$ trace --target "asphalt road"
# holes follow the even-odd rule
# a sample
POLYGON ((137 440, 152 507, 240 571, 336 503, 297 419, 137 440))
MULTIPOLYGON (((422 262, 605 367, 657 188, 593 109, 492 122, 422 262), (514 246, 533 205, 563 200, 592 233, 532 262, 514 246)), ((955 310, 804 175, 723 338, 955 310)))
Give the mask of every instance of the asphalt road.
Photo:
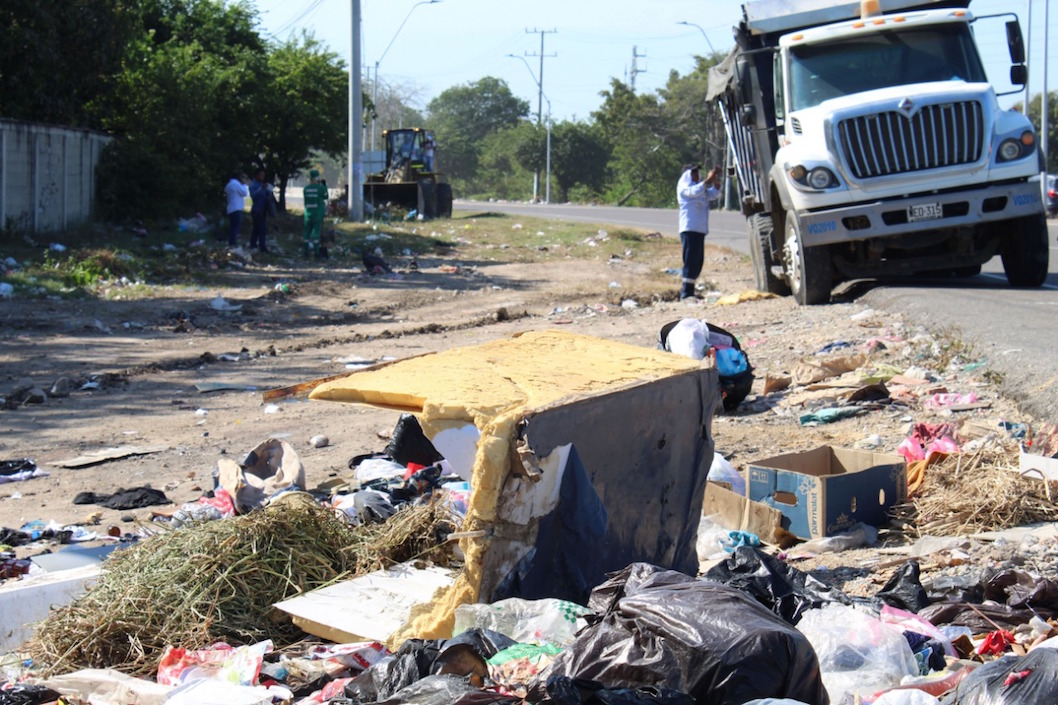
MULTIPOLYGON (((979 276, 962 279, 895 278, 883 280, 864 280, 842 285, 834 292, 844 301, 855 301, 875 309, 902 313, 907 321, 917 321, 936 331, 952 331, 1004 378, 1003 392, 1040 419, 1058 421, 1058 280, 1058 221, 1049 219, 1050 241, 1050 274, 1042 289, 1011 289, 1007 284, 999 257, 986 264, 979 276)), ((491 211, 640 228, 676 237, 676 210, 594 206, 483 202, 457 202, 454 207, 460 211, 491 211)), ((711 214, 709 242, 748 255, 744 218, 736 212, 716 211, 711 214)))

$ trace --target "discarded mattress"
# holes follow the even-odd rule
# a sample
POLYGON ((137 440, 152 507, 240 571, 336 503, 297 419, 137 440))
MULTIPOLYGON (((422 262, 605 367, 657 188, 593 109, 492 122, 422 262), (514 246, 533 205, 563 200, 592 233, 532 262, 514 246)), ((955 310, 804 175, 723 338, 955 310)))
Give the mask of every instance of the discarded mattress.
POLYGON ((407 359, 321 383, 311 392, 311 399, 362 403, 414 413, 428 437, 472 424, 480 435, 474 450, 470 501, 460 544, 466 558, 465 570, 452 587, 412 612, 411 621, 390 640, 450 637, 457 605, 516 597, 531 599, 553 597, 582 603, 608 573, 640 560, 694 575, 697 570, 695 542, 706 478, 712 458, 711 416, 720 396, 717 371, 690 359, 655 350, 564 332, 546 331, 407 359))

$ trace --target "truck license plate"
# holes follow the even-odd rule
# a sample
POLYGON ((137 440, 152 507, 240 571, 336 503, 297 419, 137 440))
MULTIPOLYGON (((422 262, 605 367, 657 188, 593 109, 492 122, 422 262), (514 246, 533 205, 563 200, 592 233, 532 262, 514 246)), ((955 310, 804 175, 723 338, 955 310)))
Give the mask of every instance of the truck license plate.
POLYGON ((938 219, 944 217, 941 203, 928 203, 926 204, 913 205, 908 208, 908 221, 911 222, 926 220, 938 219))

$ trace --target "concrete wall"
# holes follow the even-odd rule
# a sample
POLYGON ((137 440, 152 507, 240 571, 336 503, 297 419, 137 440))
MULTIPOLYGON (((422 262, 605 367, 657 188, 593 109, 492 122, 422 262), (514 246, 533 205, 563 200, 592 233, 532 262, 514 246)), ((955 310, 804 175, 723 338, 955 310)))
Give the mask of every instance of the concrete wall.
POLYGON ((90 218, 94 209, 96 170, 102 150, 112 138, 102 133, 85 130, 11 120, 0 119, 0 227, 10 226, 35 232, 59 231, 82 223, 90 218))

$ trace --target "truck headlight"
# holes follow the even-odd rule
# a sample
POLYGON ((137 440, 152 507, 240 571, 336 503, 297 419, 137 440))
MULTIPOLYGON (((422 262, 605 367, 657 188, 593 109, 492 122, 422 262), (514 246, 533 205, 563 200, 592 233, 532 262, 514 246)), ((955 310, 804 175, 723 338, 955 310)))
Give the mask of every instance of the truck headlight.
POLYGON ((808 178, 808 184, 813 188, 822 190, 830 187, 836 184, 836 180, 833 174, 827 169, 822 167, 818 167, 809 172, 808 178))
POLYGON ((817 190, 822 190, 833 187, 838 185, 838 180, 830 169, 823 167, 815 167, 810 171, 802 165, 796 165, 788 169, 788 173, 791 179, 802 186, 817 190))
POLYGON ((1002 162, 1012 161, 1019 158, 1022 153, 1022 146, 1020 141, 1013 139, 1006 139, 1000 145, 997 154, 997 161, 1002 162))

